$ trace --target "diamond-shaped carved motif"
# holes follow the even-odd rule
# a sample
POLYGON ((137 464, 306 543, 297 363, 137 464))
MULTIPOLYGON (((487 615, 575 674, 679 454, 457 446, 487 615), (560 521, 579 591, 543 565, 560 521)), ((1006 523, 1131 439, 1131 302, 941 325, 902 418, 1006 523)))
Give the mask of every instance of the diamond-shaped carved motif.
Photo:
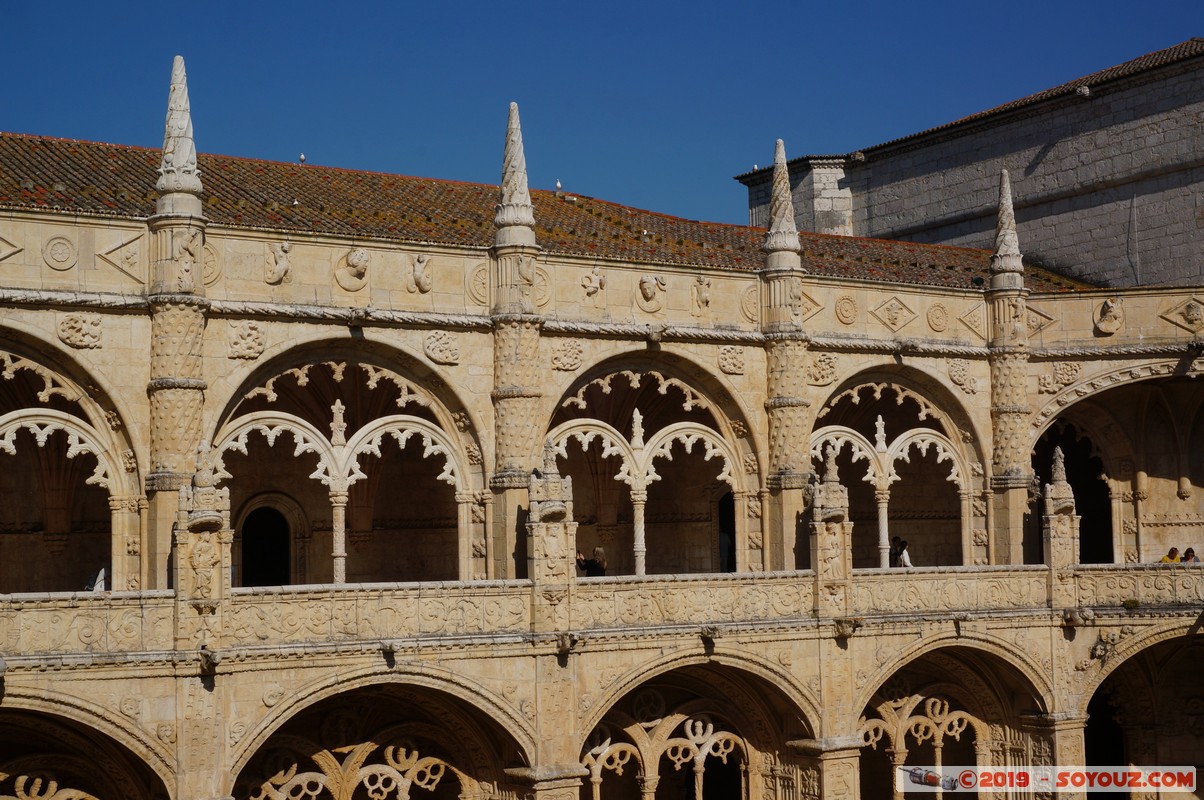
POLYGON ((1028 334, 1030 337, 1035 335, 1053 323, 1054 319, 1049 315, 1036 308, 1028 304, 1026 324, 1028 334))
POLYGON ((1182 301, 1159 315, 1164 319, 1171 323, 1192 333, 1197 333, 1204 329, 1204 301, 1196 295, 1182 301))
POLYGON ((17 246, 12 242, 0 235, 0 262, 1 262, 21 252, 23 248, 17 246))
POLYGON ((116 245, 96 254, 98 258, 123 274, 140 284, 146 283, 139 275, 141 271, 141 259, 138 246, 139 234, 128 240, 120 240, 116 245))
POLYGON ((965 326, 985 342, 987 338, 986 331, 986 325, 985 304, 980 303, 958 317, 959 322, 965 326))
POLYGON ((791 314, 793 322, 798 323, 805 321, 820 311, 822 306, 796 286, 792 291, 789 304, 791 314))
POLYGON ((872 312, 885 325, 895 332, 901 329, 915 319, 918 315, 897 297, 892 297, 876 307, 872 312))

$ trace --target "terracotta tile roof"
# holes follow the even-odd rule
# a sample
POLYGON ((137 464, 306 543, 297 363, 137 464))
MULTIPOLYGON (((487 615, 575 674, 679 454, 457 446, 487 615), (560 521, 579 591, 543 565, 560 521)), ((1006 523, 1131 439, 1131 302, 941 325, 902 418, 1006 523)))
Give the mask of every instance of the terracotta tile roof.
MULTIPOLYGON (((205 215, 214 226, 484 248, 492 246, 494 207, 500 194, 497 186, 200 154, 205 215)), ((552 254, 707 268, 756 271, 764 262, 764 229, 687 220, 589 198, 536 190, 532 193, 539 245, 552 254)), ((0 208, 33 209, 57 213, 144 218, 154 213, 160 151, 155 149, 0 133, 0 208)), ((983 250, 801 233, 806 268, 814 275, 972 289, 988 276, 989 253, 983 250)), ((1085 285, 1034 268, 1027 284, 1036 291, 1067 290, 1085 285)))

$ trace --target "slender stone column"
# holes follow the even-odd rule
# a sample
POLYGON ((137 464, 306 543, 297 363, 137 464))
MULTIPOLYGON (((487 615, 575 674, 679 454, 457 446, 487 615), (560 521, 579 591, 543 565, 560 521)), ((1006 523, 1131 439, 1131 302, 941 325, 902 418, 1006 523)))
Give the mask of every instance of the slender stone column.
POLYGON ((878 530, 878 546, 880 558, 880 568, 886 568, 890 567, 889 555, 890 547, 889 524, 889 508, 890 490, 888 488, 875 490, 875 499, 877 508, 878 530))
POLYGON ((635 575, 642 576, 646 574, 646 543, 645 520, 645 507, 647 500, 647 490, 633 490, 630 495, 633 508, 633 552, 635 575))
POLYGON ((333 583, 338 584, 346 583, 346 511, 349 495, 347 491, 331 491, 329 495, 332 509, 332 555, 333 583))

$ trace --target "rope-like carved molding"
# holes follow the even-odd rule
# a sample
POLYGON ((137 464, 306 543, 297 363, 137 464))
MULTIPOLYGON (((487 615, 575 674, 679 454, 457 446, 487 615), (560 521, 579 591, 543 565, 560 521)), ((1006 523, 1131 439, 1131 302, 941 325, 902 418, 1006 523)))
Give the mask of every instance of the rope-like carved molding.
POLYGON ((944 417, 943 413, 930 403, 923 396, 897 384, 887 382, 859 384, 833 397, 818 414, 817 418, 823 418, 830 411, 843 399, 848 398, 855 406, 861 402, 860 393, 866 389, 871 390, 875 401, 881 401, 883 392, 888 389, 893 391, 897 394, 896 405, 901 406, 906 399, 913 399, 919 406, 918 420, 924 420, 930 418, 936 421, 942 421, 944 417))
MULTIPOLYGON (((308 364, 301 367, 290 369, 269 379, 262 387, 257 387, 244 395, 244 399, 250 400, 258 396, 264 396, 268 402, 274 402, 279 398, 274 386, 276 381, 288 376, 295 377, 298 387, 305 387, 309 381, 309 371, 317 364, 308 364)), ((346 363, 342 362, 325 361, 320 363, 331 368, 333 380, 337 383, 341 383, 343 379, 346 363)))
POLYGON ((331 321, 355 325, 371 323, 450 329, 489 330, 494 326, 488 316, 458 315, 425 312, 412 312, 370 308, 350 308, 304 304, 287 304, 262 301, 224 301, 214 300, 210 307, 210 316, 287 318, 292 320, 331 321))
POLYGON ((1116 345, 1106 346, 1088 346, 1057 348, 1035 348, 1030 351, 1030 360, 1097 359, 1104 358, 1154 356, 1172 356, 1204 353, 1204 340, 1195 339, 1190 341, 1153 344, 1116 345))
POLYGON ((108 463, 104 456, 104 448, 92 431, 76 418, 59 411, 49 409, 32 413, 28 410, 18 410, 0 417, 0 451, 14 456, 17 452, 15 440, 18 432, 23 429, 31 433, 37 446, 44 448, 51 434, 62 430, 67 438, 66 458, 71 459, 81 455, 91 455, 96 458, 97 464, 92 474, 85 480, 85 484, 98 486, 110 491, 111 476, 108 463))
POLYGON ((954 343, 930 340, 912 339, 885 340, 850 336, 840 337, 819 336, 810 338, 813 348, 817 350, 829 350, 865 353, 881 353, 928 356, 953 356, 973 358, 987 358, 990 354, 990 349, 984 346, 963 345, 954 343))
POLYGON ((24 305, 83 308, 127 309, 145 311, 148 305, 146 298, 138 295, 125 295, 121 294, 40 290, 0 289, 0 305, 24 305))
POLYGON ((30 371, 43 380, 43 388, 35 395, 39 401, 45 403, 49 402, 52 397, 58 396, 70 402, 75 402, 83 398, 83 393, 74 387, 66 385, 60 377, 40 364, 7 352, 0 351, 0 377, 6 380, 12 380, 19 370, 30 371))
POLYGON ((682 408, 685 412, 697 408, 703 410, 710 410, 710 404, 686 384, 676 378, 668 378, 658 372, 653 371, 642 373, 629 370, 624 370, 616 373, 612 373, 584 384, 574 396, 567 399, 562 403, 562 407, 576 407, 585 411, 587 406, 584 396, 586 390, 595 385, 601 388, 603 393, 609 395, 612 390, 611 384, 616 377, 625 377, 633 390, 638 389, 643 377, 650 377, 658 382, 657 390, 660 395, 667 395, 669 387, 674 387, 682 391, 685 397, 682 408))

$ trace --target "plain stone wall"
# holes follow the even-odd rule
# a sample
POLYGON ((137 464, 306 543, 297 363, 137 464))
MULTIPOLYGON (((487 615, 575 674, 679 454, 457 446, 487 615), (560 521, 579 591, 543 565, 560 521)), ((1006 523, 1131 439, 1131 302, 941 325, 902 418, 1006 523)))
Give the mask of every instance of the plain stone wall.
MULTIPOLYGON (((1006 167, 1011 178, 1022 250, 1029 259, 1065 273, 1105 285, 1199 284, 1204 272, 1204 65, 1181 66, 1111 87, 1093 87, 1089 97, 1071 96, 1049 101, 1000 123, 998 119, 912 142, 869 149, 865 163, 848 161, 844 189, 852 195, 853 235, 990 248, 993 244, 999 172, 1006 167)), ((816 205, 825 195, 813 190, 812 166, 800 160, 792 166, 796 218, 802 230, 818 230, 816 205)), ((768 200, 769 178, 749 188, 750 222, 759 223, 768 200)))

